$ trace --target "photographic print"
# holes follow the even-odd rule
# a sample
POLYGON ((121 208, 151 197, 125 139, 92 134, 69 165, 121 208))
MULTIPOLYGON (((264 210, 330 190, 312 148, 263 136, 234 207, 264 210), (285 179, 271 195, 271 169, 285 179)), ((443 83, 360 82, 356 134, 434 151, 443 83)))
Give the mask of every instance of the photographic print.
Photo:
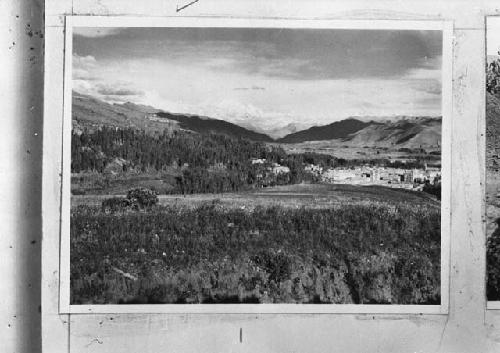
POLYGON ((441 212, 443 125, 443 30, 431 29, 296 28, 230 27, 73 27, 71 65, 71 123, 70 234, 70 304, 405 304, 439 305, 441 301, 441 212))
POLYGON ((500 221, 500 176, 499 172, 500 164, 500 56, 500 18, 496 17, 487 17, 487 32, 486 45, 487 51, 486 82, 486 181, 487 243, 487 297, 489 301, 500 301, 500 231, 499 227, 500 221))

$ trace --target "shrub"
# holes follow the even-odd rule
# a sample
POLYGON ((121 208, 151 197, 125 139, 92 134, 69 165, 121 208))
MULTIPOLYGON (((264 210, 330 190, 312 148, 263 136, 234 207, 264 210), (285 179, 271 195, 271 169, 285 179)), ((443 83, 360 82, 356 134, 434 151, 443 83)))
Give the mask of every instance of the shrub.
POLYGON ((441 200, 441 183, 439 182, 434 184, 426 183, 423 188, 423 192, 425 192, 436 197, 439 200, 441 200))
POLYGON ((500 60, 497 59, 487 65, 486 88, 487 92, 492 93, 490 94, 498 95, 500 92, 500 60))
POLYGON ((133 207, 137 208, 148 208, 157 205, 159 201, 158 197, 156 192, 150 189, 144 188, 136 188, 129 190, 127 194, 127 198, 133 207))
POLYGON ((257 265, 262 267, 270 274, 269 279, 279 283, 289 278, 291 274, 292 259, 281 251, 275 251, 271 249, 269 250, 264 250, 255 255, 252 259, 257 265))
POLYGON ((73 188, 75 189, 71 189, 71 194, 74 195, 85 195, 86 193, 87 192, 83 189, 79 188, 73 188))
POLYGON ((131 204, 129 199, 127 199, 119 197, 112 197, 114 198, 109 198, 104 200, 101 205, 101 208, 103 212, 107 213, 114 212, 123 211, 129 208, 131 204))

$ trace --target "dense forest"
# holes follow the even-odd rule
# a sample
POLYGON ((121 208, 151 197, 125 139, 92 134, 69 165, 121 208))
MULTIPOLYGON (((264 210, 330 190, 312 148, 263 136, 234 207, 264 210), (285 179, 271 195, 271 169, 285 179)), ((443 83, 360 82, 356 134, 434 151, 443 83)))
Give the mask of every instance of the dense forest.
POLYGON ((72 174, 84 171, 96 171, 103 174, 107 165, 115 159, 120 158, 126 161, 123 165, 123 172, 133 169, 145 172, 152 169, 158 171, 168 168, 178 169, 182 173, 177 179, 177 188, 171 191, 177 193, 194 193, 236 191, 255 186, 269 186, 300 183, 304 181, 315 182, 318 177, 304 170, 304 164, 318 164, 329 166, 334 164, 334 157, 312 153, 287 155, 283 149, 258 142, 254 142, 241 138, 235 138, 220 134, 200 134, 178 131, 171 133, 166 131, 160 134, 152 135, 136 129, 116 129, 103 127, 99 130, 72 134, 72 174), (271 167, 276 164, 289 168, 289 173, 274 173, 271 167), (252 159, 264 159, 265 163, 252 163, 252 159))

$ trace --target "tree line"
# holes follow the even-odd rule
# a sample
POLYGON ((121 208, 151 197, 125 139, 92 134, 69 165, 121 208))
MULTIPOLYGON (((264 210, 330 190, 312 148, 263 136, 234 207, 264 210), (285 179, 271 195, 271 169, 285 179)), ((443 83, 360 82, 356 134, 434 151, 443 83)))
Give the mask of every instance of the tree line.
POLYGON ((123 173, 133 169, 142 172, 150 170, 160 171, 172 167, 181 171, 176 180, 176 186, 171 193, 216 193, 241 190, 253 187, 292 184, 306 181, 311 182, 319 181, 319 177, 303 170, 306 164, 319 164, 326 167, 335 165, 335 157, 313 153, 296 154, 288 155, 281 147, 215 133, 199 134, 182 131, 166 132, 152 135, 140 130, 103 127, 97 130, 72 133, 72 152, 71 169, 72 173, 88 171, 104 172, 107 165, 118 157, 127 161, 122 165, 123 173), (271 168, 277 164, 289 168, 287 173, 275 173, 271 168), (252 163, 252 159, 262 159, 262 163, 252 163))

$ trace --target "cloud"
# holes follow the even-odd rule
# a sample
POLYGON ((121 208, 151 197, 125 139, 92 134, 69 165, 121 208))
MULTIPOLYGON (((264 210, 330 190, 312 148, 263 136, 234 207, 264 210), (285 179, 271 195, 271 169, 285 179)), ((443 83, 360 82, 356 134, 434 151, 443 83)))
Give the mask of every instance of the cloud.
POLYGON ((74 67, 73 84, 76 91, 110 102, 130 102, 150 105, 170 112, 199 114, 234 122, 246 126, 255 126, 260 130, 279 134, 290 124, 306 127, 326 124, 352 116, 440 115, 441 59, 435 51, 431 52, 400 39, 396 46, 389 45, 389 41, 368 46, 369 52, 353 47, 352 42, 333 32, 317 33, 324 38, 315 44, 305 38, 299 42, 293 40, 282 42, 277 39, 271 43, 263 42, 267 36, 254 41, 253 34, 259 35, 260 31, 250 32, 239 31, 249 37, 240 41, 234 33, 229 36, 235 40, 203 41, 204 32, 195 32, 191 41, 181 41, 171 37, 178 29, 159 33, 158 38, 151 38, 155 31, 125 32, 105 40, 79 38, 80 47, 75 46, 74 67), (405 52, 402 56, 397 49, 402 46, 405 52), (292 47, 292 43, 299 43, 299 47, 292 47))
POLYGON ((487 33, 486 31, 487 39, 486 45, 487 51, 487 55, 495 55, 493 56, 499 55, 500 49, 500 17, 488 17, 487 20, 487 33))
POLYGON ((420 80, 441 80, 442 68, 442 56, 438 56, 433 58, 425 58, 419 61, 418 65, 414 68, 409 69, 403 77, 403 79, 420 80))
POLYGON ((144 92, 143 91, 124 86, 122 86, 99 84, 96 91, 99 94, 105 96, 143 96, 144 92))
POLYGON ((73 53, 72 62, 73 60, 72 73, 73 79, 82 80, 95 80, 94 76, 91 72, 97 68, 97 62, 94 56, 89 55, 87 56, 79 56, 73 53))
MULTIPOLYGON (((108 102, 136 101, 145 95, 144 91, 137 89, 129 82, 116 79, 105 78, 106 70, 102 71, 107 65, 97 61, 95 57, 90 55, 84 56, 80 56, 74 53, 73 58, 72 78, 73 89, 80 93, 90 95, 108 102)), ((108 68, 107 71, 116 71, 116 68, 108 68)))
POLYGON ((422 80, 440 80, 441 76, 441 70, 437 69, 420 68, 416 68, 408 71, 404 77, 403 75, 403 79, 422 80))
POLYGON ((429 97, 429 102, 435 100, 437 96, 441 96, 442 86, 442 57, 439 56, 434 58, 425 58, 419 62, 419 66, 409 70, 402 76, 401 80, 407 82, 410 87, 416 91, 433 96, 434 97, 429 97))
POLYGON ((235 90, 239 90, 246 91, 251 90, 258 91, 262 91, 266 89, 265 87, 257 86, 253 85, 255 86, 247 87, 237 87, 233 89, 235 90))
POLYGON ((73 30, 74 35, 90 38, 97 38, 110 36, 119 34, 122 30, 121 28, 93 27, 74 27, 73 30))
POLYGON ((404 31, 384 30, 376 31, 354 30, 312 29, 305 30, 293 29, 261 28, 254 29, 244 28, 127 28, 120 32, 115 28, 86 28, 81 30, 74 42, 74 48, 81 55, 91 54, 111 60, 152 58, 190 66, 203 67, 220 72, 236 72, 252 75, 258 74, 272 78, 282 78, 292 80, 325 80, 347 78, 388 78, 404 74, 408 69, 420 67, 419 61, 425 56, 431 59, 441 54, 442 37, 440 31, 404 31), (95 40, 98 35, 105 38, 95 40))
POLYGON ((427 94, 440 96, 442 92, 441 82, 436 80, 422 80, 420 81, 415 81, 411 82, 411 86, 417 91, 427 93, 427 94))
POLYGON ((80 56, 76 54, 73 54, 73 67, 81 67, 85 68, 92 67, 96 67, 97 62, 94 56, 90 55, 84 56, 80 56))

